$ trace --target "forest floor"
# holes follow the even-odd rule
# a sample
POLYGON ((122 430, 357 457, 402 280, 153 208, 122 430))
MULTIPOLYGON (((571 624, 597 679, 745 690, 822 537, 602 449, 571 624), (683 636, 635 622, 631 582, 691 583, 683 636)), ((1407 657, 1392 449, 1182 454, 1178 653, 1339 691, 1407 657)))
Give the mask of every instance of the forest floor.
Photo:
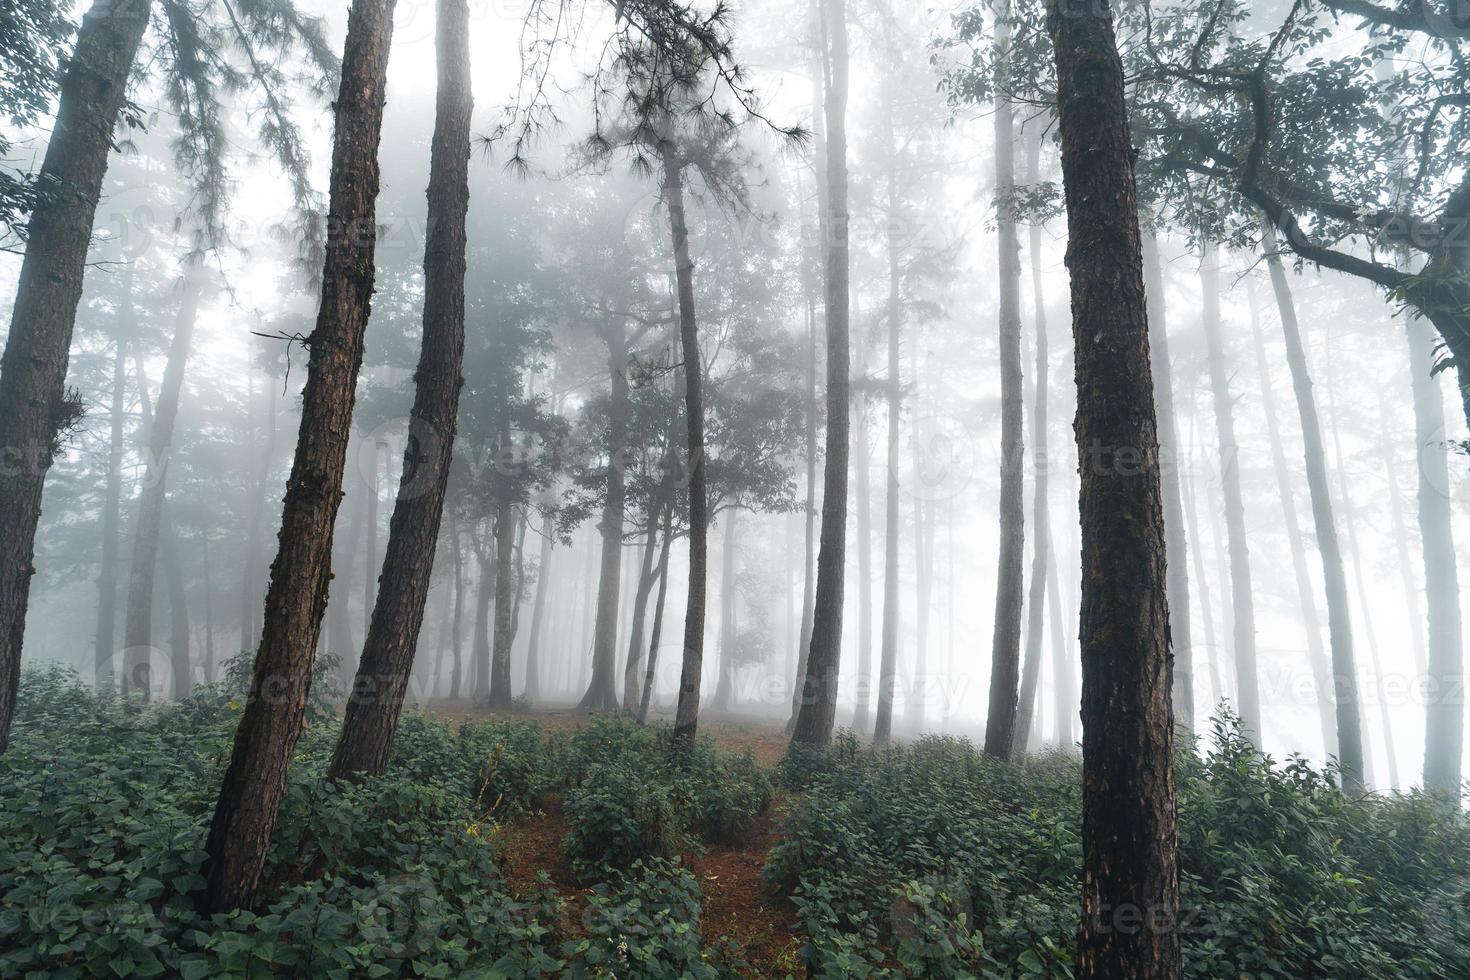
MULTIPOLYGON (((708 939, 726 937, 738 943, 756 978, 779 977, 799 974, 801 938, 798 933, 794 908, 767 883, 762 874, 770 851, 779 841, 779 816, 789 797, 778 789, 771 806, 745 840, 737 846, 708 844, 684 857, 700 884, 704 900, 701 930, 708 939)), ((570 827, 559 806, 554 803, 507 828, 505 839, 507 871, 512 884, 531 891, 542 871, 567 904, 568 926, 575 933, 588 888, 577 883, 566 857, 565 842, 570 827)), ((733 718, 701 722, 700 731, 711 735, 720 752, 742 753, 748 750, 765 769, 773 769, 786 752, 789 740, 782 730, 765 721, 733 718)), ((589 715, 571 707, 505 715, 463 705, 432 705, 426 710, 430 716, 452 723, 498 719, 534 720, 547 732, 574 728, 587 722, 589 715)))

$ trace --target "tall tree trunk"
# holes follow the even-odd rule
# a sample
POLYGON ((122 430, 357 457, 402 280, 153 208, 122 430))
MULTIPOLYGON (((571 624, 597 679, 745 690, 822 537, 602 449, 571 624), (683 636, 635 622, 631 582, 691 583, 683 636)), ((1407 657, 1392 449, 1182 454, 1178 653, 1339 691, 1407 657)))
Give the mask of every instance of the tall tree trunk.
POLYGON ((662 509, 662 497, 655 498, 652 508, 648 514, 634 600, 629 644, 624 667, 622 710, 627 715, 635 715, 640 699, 639 686, 643 652, 643 642, 648 603, 655 581, 658 526, 662 509))
POLYGON ((491 631, 492 601, 495 593, 496 579, 496 566, 493 551, 488 551, 476 532, 474 548, 479 573, 476 584, 474 632, 471 663, 473 674, 473 698, 476 703, 487 703, 490 697, 491 659, 492 652, 491 631))
POLYGON ((859 385, 854 407, 857 418, 854 436, 854 456, 858 565, 858 661, 854 695, 853 729, 860 734, 867 732, 871 700, 873 640, 872 631, 872 565, 870 453, 867 419, 866 348, 864 333, 860 328, 857 343, 856 369, 859 385))
POLYGON ((1379 430, 1378 447, 1388 487, 1392 535, 1404 598, 1406 611, 1409 616, 1409 635, 1416 674, 1422 678, 1427 672, 1425 626, 1419 607, 1419 586, 1415 576, 1409 548, 1410 536, 1404 516, 1404 504, 1398 477, 1398 464, 1389 417, 1389 410, 1384 390, 1380 388, 1376 393, 1379 412, 1379 430))
POLYGON ((202 562, 202 585, 204 592, 205 626, 204 636, 205 640, 204 662, 202 666, 203 677, 206 684, 215 684, 218 679, 218 662, 215 641, 215 627, 211 565, 209 557, 209 537, 206 530, 201 529, 199 536, 202 562))
POLYGON ((794 743, 821 746, 829 744, 835 718, 840 666, 845 565, 850 410, 848 197, 845 122, 848 82, 846 0, 821 0, 824 61, 827 82, 824 109, 827 137, 827 190, 829 235, 824 270, 826 332, 827 419, 822 512, 812 633, 802 685, 801 703, 792 735, 794 743))
POLYGON ((639 723, 646 723, 656 679, 657 656, 659 648, 668 582, 668 563, 673 535, 673 506, 671 501, 665 511, 663 537, 658 564, 658 588, 648 650, 647 664, 637 716, 639 723))
MULTIPOLYGON (((1218 647, 1211 597, 1202 548, 1198 544, 1204 540, 1200 528, 1194 480, 1181 478, 1181 489, 1185 501, 1188 538, 1197 544, 1189 553, 1193 561, 1194 580, 1201 613, 1211 693, 1210 705, 1212 712, 1226 692, 1218 665, 1218 647)), ((1194 425, 1195 413, 1191 410, 1190 445, 1194 446, 1194 425)))
POLYGON ((1166 295, 1156 236, 1151 229, 1144 235, 1143 252, 1150 332, 1151 363, 1155 387, 1166 535, 1170 560, 1167 570, 1168 576, 1171 646, 1174 659, 1174 703, 1176 723, 1187 735, 1195 731, 1193 647, 1187 548, 1180 476, 1182 461, 1174 404, 1172 370, 1168 341, 1166 295))
POLYGON ((1305 550, 1296 510, 1295 498, 1276 415, 1276 405, 1262 332, 1252 299, 1252 328, 1262 392, 1262 407, 1265 415, 1275 472, 1282 502, 1284 525, 1288 540, 1304 630, 1306 634, 1309 665, 1313 673, 1317 705, 1325 756, 1331 758, 1339 756, 1333 690, 1333 677, 1323 645, 1321 627, 1305 556, 1305 550))
POLYGON ((381 492, 382 453, 383 445, 375 439, 372 444, 363 448, 370 454, 372 471, 366 486, 366 507, 365 530, 362 567, 363 571, 363 619, 362 626, 365 638, 371 630, 371 621, 379 579, 373 571, 381 566, 377 565, 379 517, 379 508, 381 492))
POLYGON ((91 233, 118 114, 124 100, 128 76, 150 15, 150 0, 95 0, 78 29, 74 50, 61 77, 58 109, 36 185, 46 190, 32 211, 10 327, 0 367, 0 518, 0 755, 7 747, 19 679, 26 611, 44 480, 58 447, 58 437, 73 413, 64 393, 68 359, 91 233))
POLYGON ((611 395, 608 416, 609 450, 606 493, 599 528, 602 540, 600 571, 595 619, 591 682, 579 705, 585 711, 616 711, 619 707, 616 686, 616 676, 619 606, 621 586, 626 495, 623 457, 629 420, 628 347, 622 324, 617 321, 604 329, 603 338, 607 345, 611 395))
MULTIPOLYGON (((101 527, 103 540, 98 579, 99 594, 94 662, 95 668, 95 687, 98 692, 112 691, 114 682, 113 658, 116 646, 117 568, 119 560, 119 535, 125 402, 127 344, 120 332, 115 341, 115 348, 110 415, 110 428, 108 462, 101 527)), ((131 269, 125 275, 131 280, 131 269)))
POLYGON ((1427 691, 1424 769, 1424 789, 1442 793, 1458 803, 1461 791, 1464 732, 1464 662, 1457 562, 1451 515, 1443 395, 1433 371, 1435 338, 1432 328, 1422 320, 1410 318, 1407 324, 1419 478, 1417 517, 1422 544, 1428 614, 1427 691))
POLYGON ((1009 0, 1002 0, 996 15, 996 58, 997 92, 994 112, 999 309, 999 354, 1001 381, 1001 448, 999 518, 999 552, 990 681, 984 748, 987 756, 1009 758, 1015 741, 1020 677, 1020 647, 1022 622, 1024 545, 1024 484, 1023 381, 1020 347, 1021 323, 1019 300, 1021 268, 1013 198, 1015 190, 1013 109, 1008 96, 1007 64, 1009 57, 1011 16, 1009 0))
POLYGON ((550 582, 550 570, 552 554, 552 531, 548 528, 539 535, 541 539, 537 573, 536 595, 533 603, 532 618, 528 640, 525 676, 523 695, 527 702, 534 704, 541 699, 541 656, 543 644, 543 632, 546 613, 547 593, 550 582))
POLYGON ((1221 284, 1218 246, 1211 242, 1205 245, 1201 267, 1203 294, 1202 324, 1204 328, 1219 449, 1229 557, 1234 656, 1236 666, 1238 710, 1244 734, 1259 746, 1262 733, 1257 668, 1254 604, 1249 548, 1239 470, 1239 447, 1236 441, 1233 404, 1228 377, 1220 311, 1221 284))
POLYGON ((736 509, 732 506, 725 509, 724 541, 722 546, 720 648, 719 676, 712 706, 719 710, 728 710, 732 704, 734 681, 733 649, 735 641, 735 593, 736 589, 735 542, 736 509))
POLYGON ((160 558, 167 582, 170 614, 170 634, 169 651, 171 671, 171 697, 177 699, 187 697, 193 690, 193 669, 190 639, 190 621, 177 528, 166 516, 161 533, 160 558))
POLYGON ((497 710, 505 710, 511 707, 513 697, 511 677, 511 649, 514 637, 513 621, 519 589, 513 564, 518 521, 513 504, 506 499, 498 505, 495 526, 496 577, 489 706, 497 710))
POLYGON ((888 293, 886 316, 888 328, 885 391, 887 418, 884 544, 884 584, 881 627, 878 697, 873 741, 876 746, 886 746, 891 740, 899 654, 899 638, 901 618, 898 542, 899 534, 899 449, 902 394, 900 356, 901 329, 899 233, 900 221, 897 212, 897 179, 892 157, 896 150, 891 99, 885 99, 885 130, 890 161, 886 179, 889 212, 887 226, 888 293))
POLYGON ((1055 734, 1058 745, 1066 749, 1075 745, 1074 724, 1080 706, 1074 685, 1074 659, 1068 650, 1069 619, 1063 612, 1061 591, 1059 585, 1058 564, 1054 553, 1049 551, 1047 562, 1047 599, 1050 624, 1053 670, 1054 711, 1056 715, 1055 734))
POLYGON ((1164 520, 1135 185, 1122 67, 1107 5, 1073 6, 1047 0, 1047 24, 1055 53, 1064 181, 1069 230, 1067 265, 1071 274, 1078 406, 1076 429, 1081 477, 1082 583, 1083 848, 1082 913, 1077 960, 1079 978, 1178 978, 1181 974, 1178 920, 1179 892, 1164 520), (1126 929, 1115 918, 1123 909, 1139 913, 1126 929))
POLYGON ((463 548, 462 541, 452 508, 450 514, 450 537, 453 550, 454 600, 452 619, 452 667, 449 700, 456 702, 460 700, 463 677, 463 619, 465 590, 463 548))
MULTIPOLYGON (((911 731, 922 732, 925 726, 927 701, 934 691, 928 666, 929 632, 933 575, 934 533, 936 504, 916 496, 914 503, 915 543, 915 658, 914 681, 906 708, 906 722, 911 731)), ((913 477, 915 485, 919 484, 921 467, 917 440, 911 440, 913 477)), ((917 363, 914 370, 917 375, 917 363)))
POLYGON ((167 492, 168 468, 184 378, 204 283, 204 268, 191 261, 185 271, 181 302, 157 400, 148 431, 146 474, 139 502, 134 536, 124 637, 125 657, 123 692, 140 691, 146 699, 150 690, 149 663, 153 640, 152 617, 154 589, 167 492))
POLYGON ((707 582, 708 510, 704 437, 703 366, 699 345, 693 284, 693 264, 689 250, 682 181, 683 162, 672 147, 665 145, 663 152, 663 189, 668 210, 676 273, 686 417, 690 537, 689 577, 681 672, 674 731, 675 739, 692 742, 697 729, 702 674, 707 582))
POLYGON ((335 233, 327 242, 319 315, 308 343, 310 352, 296 453, 283 504, 279 546, 266 597, 262 636, 246 701, 206 842, 204 909, 219 913, 252 903, 285 786, 292 751, 302 729, 316 646, 330 579, 333 526, 340 501, 353 404, 373 286, 375 209, 379 175, 377 152, 381 128, 394 0, 354 0, 349 14, 334 132, 328 225, 335 233))
MULTIPOLYGON (((1028 229, 1028 251, 1031 265, 1035 343, 1032 427, 1033 455, 1036 461, 1033 491, 1033 559, 1027 606, 1026 640, 1020 693, 1011 751, 1013 758, 1026 754, 1033 715, 1035 711, 1041 666, 1045 598, 1051 549, 1048 499, 1048 433, 1047 429, 1049 358, 1044 291, 1041 270, 1041 224, 1032 221, 1028 229)), ((1028 141, 1028 183, 1035 184, 1038 179, 1041 138, 1039 133, 1028 141)))
POLYGON ((1363 789, 1363 749, 1351 620, 1344 570, 1328 484, 1321 426, 1294 303, 1277 248, 1273 231, 1265 225, 1263 243, 1281 321, 1303 435, 1307 477, 1317 541, 1323 565, 1332 663, 1333 700, 1336 704, 1338 756, 1342 769, 1344 788, 1353 793, 1363 789))

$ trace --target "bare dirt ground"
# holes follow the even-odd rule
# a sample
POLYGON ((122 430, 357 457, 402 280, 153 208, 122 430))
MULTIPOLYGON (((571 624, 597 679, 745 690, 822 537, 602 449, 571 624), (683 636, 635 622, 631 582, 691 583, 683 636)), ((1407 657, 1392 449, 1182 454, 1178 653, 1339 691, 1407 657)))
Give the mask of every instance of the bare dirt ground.
MULTIPOLYGON (((704 894, 702 930, 707 940, 727 937, 739 943, 757 978, 779 978, 799 973, 798 951, 802 941, 796 930, 794 910, 788 901, 775 894, 761 875, 769 852, 780 840, 777 827, 784 800, 780 793, 746 840, 734 848, 709 844, 703 854, 692 853, 684 857, 704 894)), ((567 904, 566 928, 574 934, 579 927, 585 895, 589 892, 576 881, 567 862, 563 844, 569 829, 558 801, 549 801, 543 809, 503 830, 507 874, 512 887, 527 893, 535 888, 543 871, 567 904)), ((758 719, 725 718, 701 723, 700 731, 712 735, 721 752, 750 752, 763 767, 774 767, 784 754, 789 740, 780 729, 758 719)), ((569 707, 503 716, 536 721, 547 731, 574 728, 586 722, 588 715, 569 707)), ((487 720, 498 715, 466 705, 431 705, 428 714, 452 723, 487 720)))

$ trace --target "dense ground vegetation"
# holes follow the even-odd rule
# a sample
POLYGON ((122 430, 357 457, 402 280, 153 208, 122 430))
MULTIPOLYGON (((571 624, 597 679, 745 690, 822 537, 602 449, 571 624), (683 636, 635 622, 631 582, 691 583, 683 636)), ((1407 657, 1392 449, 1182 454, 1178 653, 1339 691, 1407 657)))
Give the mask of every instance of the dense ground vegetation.
MULTIPOLYGON (((327 662, 296 762, 258 903, 225 916, 197 912, 206 821, 239 712, 239 670, 181 702, 148 707, 97 697, 65 671, 30 672, 22 687, 14 745, 0 763, 0 974, 7 976, 602 976, 662 978, 770 975, 771 965, 752 966, 740 945, 701 929, 701 909, 723 881, 702 879, 689 866, 702 847, 745 839, 778 790, 784 793, 780 841, 769 854, 766 875, 804 942, 789 972, 825 977, 1069 976, 1078 910, 1080 771, 1075 757, 1053 753, 1019 765, 987 758, 963 740, 935 738, 877 753, 844 735, 829 750, 798 750, 771 773, 748 756, 717 751, 707 735, 685 754, 672 753, 672 730, 605 717, 555 732, 518 718, 451 725, 414 712, 404 717, 387 774, 355 785, 323 779, 339 723, 325 698, 327 662), (563 868, 580 886, 571 899, 543 873, 529 887, 506 872, 516 825, 551 810, 566 818, 563 868)), ((1423 795, 1348 800, 1335 789, 1335 774, 1257 755, 1230 726, 1219 726, 1208 754, 1179 759, 1184 963, 1190 976, 1460 976, 1470 971, 1470 831, 1462 817, 1423 795)), ((1115 927, 1134 928, 1131 910, 1118 911, 1115 927)))

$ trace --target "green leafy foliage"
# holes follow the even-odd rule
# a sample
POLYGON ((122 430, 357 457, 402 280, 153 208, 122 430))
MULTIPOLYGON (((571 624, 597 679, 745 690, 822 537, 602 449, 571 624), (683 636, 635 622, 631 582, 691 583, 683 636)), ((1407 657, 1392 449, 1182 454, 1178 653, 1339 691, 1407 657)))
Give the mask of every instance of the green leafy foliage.
MULTIPOLYGON (((988 759, 964 741, 935 738, 881 753, 861 751, 851 737, 839 737, 829 751, 789 756, 779 772, 784 784, 803 791, 784 818, 786 838, 771 854, 766 875, 791 896, 809 941, 803 953, 814 977, 1070 976, 1081 867, 1079 766, 1070 756, 1046 756, 1018 765, 988 759)), ((1182 897, 1181 937, 1189 977, 1424 976, 1470 976, 1470 942, 1464 939, 1470 866, 1470 825, 1440 800, 1419 795, 1349 799, 1338 792, 1334 773, 1317 771, 1298 758, 1280 764, 1255 752, 1229 721, 1216 725, 1213 750, 1203 758, 1181 756, 1178 771, 1182 897)))
POLYGON ((224 915, 203 916, 195 907, 203 885, 204 839, 238 714, 238 677, 179 702, 152 706, 92 695, 69 670, 25 674, 10 749, 0 760, 0 976, 352 977, 727 976, 737 960, 719 945, 701 949, 698 888, 689 873, 673 862, 630 861, 628 874, 606 874, 589 899, 583 928, 568 935, 564 903, 547 885, 512 890, 501 873, 501 825, 571 787, 593 793, 603 772, 638 772, 637 761, 661 760, 664 796, 692 815, 693 791, 675 789, 668 734, 618 722, 594 723, 587 731, 545 739, 534 722, 467 724, 456 730, 410 713, 402 721, 388 773, 360 784, 333 784, 322 779, 338 732, 335 719, 317 718, 299 741, 256 907, 224 915))

